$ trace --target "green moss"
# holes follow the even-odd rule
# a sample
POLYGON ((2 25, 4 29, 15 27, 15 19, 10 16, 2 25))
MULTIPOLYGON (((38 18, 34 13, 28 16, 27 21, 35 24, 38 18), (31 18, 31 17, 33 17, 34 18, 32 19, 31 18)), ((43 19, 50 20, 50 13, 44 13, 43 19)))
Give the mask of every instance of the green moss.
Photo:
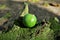
POLYGON ((41 30, 41 26, 38 26, 35 28, 30 29, 32 28, 22 28, 18 26, 14 25, 15 26, 11 29, 13 30, 8 31, 10 32, 0 34, 0 40, 40 40, 40 39, 45 40, 46 39, 47 40, 49 38, 46 36, 51 35, 53 32, 47 25, 44 29, 43 32, 39 32, 39 34, 36 34, 38 30, 41 30), (37 35, 37 36, 36 37, 36 35, 37 35), (44 39, 43 38, 44 36, 44 39), (51 34, 50 34, 50 33, 51 33, 51 34))
POLYGON ((7 12, 9 13, 5 13, 7 14, 3 16, 3 18, 7 18, 7 19, 11 17, 11 13, 7 12))
POLYGON ((4 4, 0 4, 0 9, 5 9, 7 6, 4 4))
POLYGON ((51 30, 52 28, 55 32, 56 31, 60 30, 60 26, 59 19, 56 17, 54 17, 54 18, 50 20, 51 24, 50 28, 51 26, 51 30))

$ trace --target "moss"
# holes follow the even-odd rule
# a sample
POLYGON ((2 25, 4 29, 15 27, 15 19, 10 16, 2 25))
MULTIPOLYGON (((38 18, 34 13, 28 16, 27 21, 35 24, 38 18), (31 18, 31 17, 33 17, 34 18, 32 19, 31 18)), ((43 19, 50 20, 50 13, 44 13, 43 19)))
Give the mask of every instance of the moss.
POLYGON ((54 17, 54 18, 50 20, 51 24, 51 30, 52 28, 55 32, 56 31, 60 30, 60 26, 59 19, 56 17, 54 17))
POLYGON ((42 26, 37 26, 34 28, 23 28, 16 25, 14 25, 13 29, 12 27, 12 30, 8 31, 10 32, 4 33, 4 31, 1 35, 0 33, 0 40, 48 40, 50 37, 50 40, 53 40, 53 30, 52 30, 48 27, 50 27, 50 24, 46 24, 48 25, 45 25, 43 29, 42 28, 41 30, 42 26))
POLYGON ((3 16, 3 18, 7 18, 7 19, 11 17, 11 13, 9 12, 7 12, 6 15, 3 16))
POLYGON ((5 9, 7 6, 4 4, 0 4, 0 9, 5 9))
POLYGON ((52 20, 52 22, 50 21, 51 23, 48 23, 44 26, 44 29, 43 26, 40 25, 40 26, 37 26, 35 28, 22 28, 22 27, 16 25, 14 25, 14 27, 12 28, 13 29, 6 33, 3 32, 3 33, 0 33, 0 40, 54 40, 54 32, 56 29, 59 29, 59 25, 57 21, 54 21, 52 20), (49 28, 52 26, 52 29, 49 28), (57 22, 56 24, 55 22, 57 22), (54 22, 54 23, 53 22, 54 22))

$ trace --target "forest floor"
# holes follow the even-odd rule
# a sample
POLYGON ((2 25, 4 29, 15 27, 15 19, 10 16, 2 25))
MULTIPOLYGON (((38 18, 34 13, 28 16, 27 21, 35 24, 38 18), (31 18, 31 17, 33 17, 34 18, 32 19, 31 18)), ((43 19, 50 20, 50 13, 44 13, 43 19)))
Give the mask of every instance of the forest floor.
MULTIPOLYGON (((33 28, 26 28, 24 25, 22 25, 22 23, 21 23, 22 21, 20 21, 21 19, 20 18, 16 20, 13 26, 11 29, 9 29, 9 31, 5 32, 3 30, 0 32, 0 40, 59 40, 60 37, 60 2, 59 3, 56 3, 56 2, 52 3, 48 1, 48 2, 31 3, 28 5, 29 13, 31 13, 37 16, 37 19, 38 19, 38 24, 35 25, 33 28)), ((20 2, 13 2, 13 4, 6 4, 7 3, 1 2, 1 4, 0 4, 0 30, 2 25, 3 26, 4 24, 6 24, 7 21, 9 23, 9 26, 11 26, 12 25, 12 22, 11 22, 12 20, 10 22, 7 20, 12 19, 12 18, 15 19, 16 18, 16 16, 13 16, 17 14, 14 14, 14 12, 17 12, 17 8, 19 12, 19 9, 22 10, 25 8, 24 6, 26 6, 22 2, 20 3, 20 2), (14 11, 14 12, 11 12, 14 11), (1 5, 3 5, 1 6, 1 5), (13 10, 13 9, 15 9, 13 10), (7 15, 5 16, 5 15, 7 15), (13 15, 11 16, 11 15, 13 15), (12 10, 12 11, 11 11, 12 10), (8 18, 8 19, 7 18, 8 18)), ((17 13, 18 14, 18 13, 17 13)), ((3 27, 4 28, 4 27, 3 27)), ((7 28, 7 27, 6 27, 7 28)), ((9 28, 10 28, 10 27, 9 28)))

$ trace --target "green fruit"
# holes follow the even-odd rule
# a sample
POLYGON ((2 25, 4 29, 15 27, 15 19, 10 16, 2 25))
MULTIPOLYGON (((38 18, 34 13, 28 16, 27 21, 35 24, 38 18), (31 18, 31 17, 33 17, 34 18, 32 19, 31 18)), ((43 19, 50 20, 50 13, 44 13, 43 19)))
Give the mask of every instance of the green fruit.
POLYGON ((25 26, 30 27, 36 26, 35 25, 37 21, 37 19, 35 15, 31 14, 26 14, 23 19, 23 22, 25 26))

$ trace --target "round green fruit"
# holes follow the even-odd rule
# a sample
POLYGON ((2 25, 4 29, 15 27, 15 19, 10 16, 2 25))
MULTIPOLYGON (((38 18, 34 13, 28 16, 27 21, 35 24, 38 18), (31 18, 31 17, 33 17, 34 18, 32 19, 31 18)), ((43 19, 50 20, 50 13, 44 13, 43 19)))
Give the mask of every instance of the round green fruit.
POLYGON ((37 23, 37 19, 35 15, 31 14, 26 14, 23 18, 23 22, 25 26, 30 27, 36 26, 34 25, 37 23))

